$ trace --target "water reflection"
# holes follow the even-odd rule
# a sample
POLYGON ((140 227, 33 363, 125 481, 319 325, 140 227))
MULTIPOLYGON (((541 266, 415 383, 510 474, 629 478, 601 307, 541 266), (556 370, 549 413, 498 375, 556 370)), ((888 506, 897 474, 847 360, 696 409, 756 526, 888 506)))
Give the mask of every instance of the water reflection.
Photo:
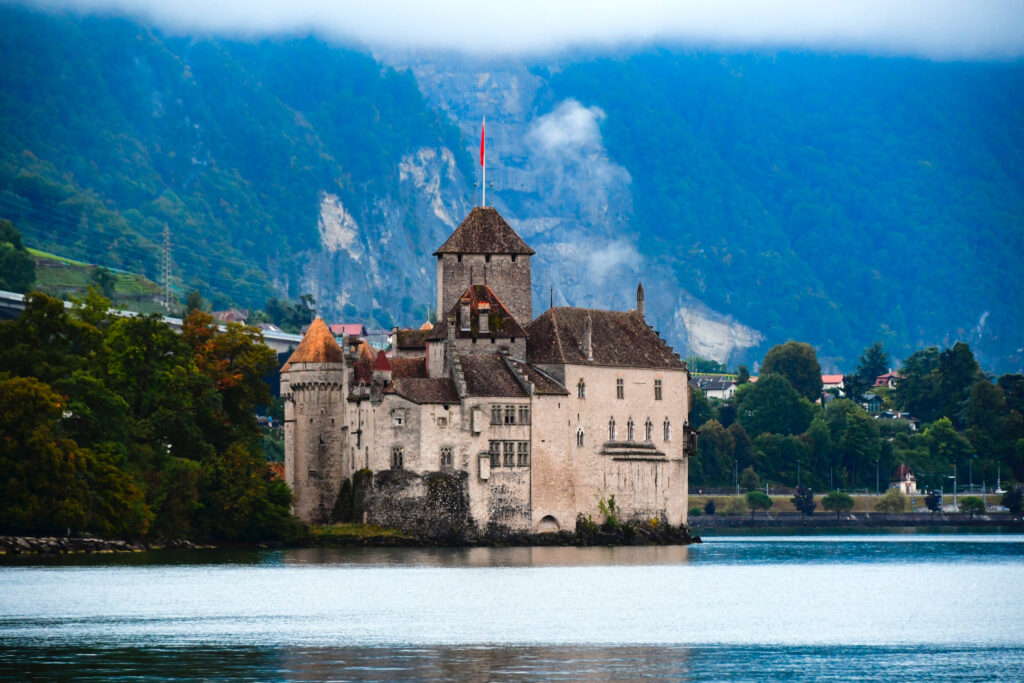
MULTIPOLYGON (((661 547, 547 547, 475 548, 313 548, 291 549, 275 553, 279 562, 289 565, 405 566, 482 568, 493 567, 521 567, 675 565, 687 564, 690 556, 690 546, 665 546, 661 547)), ((265 561, 276 561, 269 555, 265 561)))

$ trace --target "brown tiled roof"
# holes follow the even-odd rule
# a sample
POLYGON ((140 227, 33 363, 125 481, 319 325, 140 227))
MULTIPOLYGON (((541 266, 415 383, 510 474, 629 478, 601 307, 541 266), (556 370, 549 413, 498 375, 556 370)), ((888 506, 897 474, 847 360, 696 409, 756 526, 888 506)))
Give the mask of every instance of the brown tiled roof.
POLYGON ((298 346, 280 371, 285 372, 289 370, 292 363, 342 363, 342 351, 329 329, 322 319, 318 317, 314 320, 298 346))
POLYGON ((402 378, 394 378, 390 384, 384 389, 385 393, 395 394, 415 403, 424 404, 442 404, 459 403, 459 398, 453 382, 447 378, 421 378, 406 377, 402 378))
POLYGON ((513 359, 512 362, 523 371, 527 379, 534 384, 534 393, 540 395, 569 395, 567 389, 555 379, 540 370, 529 365, 513 359))
MULTIPOLYGON (((456 317, 456 338, 476 338, 480 337, 497 339, 502 338, 525 338, 527 333, 520 323, 516 320, 497 296, 487 285, 476 284, 471 286, 466 290, 452 309, 447 313, 456 317), (463 301, 468 301, 470 305, 471 330, 463 330, 459 318, 463 301), (488 324, 489 332, 481 334, 479 330, 479 309, 489 307, 488 324)), ((447 316, 428 333, 427 339, 432 341, 443 340, 447 335, 447 316)))
POLYGON ((535 253, 522 239, 493 207, 475 207, 443 245, 433 255, 448 253, 463 254, 522 254, 531 255, 535 253))
POLYGON ((431 330, 397 329, 395 335, 395 345, 397 349, 413 350, 426 348, 426 342, 431 330))
POLYGON ((685 365, 665 342, 635 311, 623 312, 561 307, 548 310, 528 325, 527 362, 541 364, 565 364, 672 369, 684 369, 685 365), (592 322, 592 360, 588 360, 583 348, 583 331, 588 314, 592 322))
POLYGON ((508 397, 526 397, 527 393, 507 365, 503 356, 499 354, 469 354, 460 356, 461 364, 469 396, 508 397))
POLYGON ((389 359, 392 369, 392 378, 427 378, 426 360, 425 357, 406 358, 396 358, 389 359))

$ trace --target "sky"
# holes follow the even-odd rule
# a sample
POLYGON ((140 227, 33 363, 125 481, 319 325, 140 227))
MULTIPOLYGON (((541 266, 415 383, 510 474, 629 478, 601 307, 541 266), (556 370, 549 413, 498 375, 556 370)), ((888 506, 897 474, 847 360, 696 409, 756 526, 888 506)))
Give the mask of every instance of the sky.
POLYGON ((474 2, 446 0, 248 0, 25 0, 27 4, 53 9, 124 14, 153 22, 167 30, 253 37, 313 33, 327 39, 365 44, 373 48, 448 50, 478 55, 537 55, 578 48, 602 48, 654 44, 678 44, 727 49, 809 49, 833 52, 912 56, 933 59, 1016 59, 1024 55, 1024 0, 628 0, 478 0, 474 2))

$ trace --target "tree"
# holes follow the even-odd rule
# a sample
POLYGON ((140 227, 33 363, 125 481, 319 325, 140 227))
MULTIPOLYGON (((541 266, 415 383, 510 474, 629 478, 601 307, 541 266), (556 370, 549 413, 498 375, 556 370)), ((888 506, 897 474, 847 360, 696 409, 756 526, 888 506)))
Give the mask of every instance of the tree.
POLYGON ((705 514, 711 516, 715 514, 716 510, 716 506, 715 502, 713 498, 709 498, 706 502, 703 509, 705 514))
POLYGON ((21 293, 29 292, 35 281, 35 261, 23 244, 21 234, 10 221, 0 218, 0 289, 21 293))
POLYGON ((740 515, 745 513, 748 508, 746 497, 737 495, 728 498, 722 512, 726 515, 740 515))
POLYGON ((872 386, 878 376, 886 373, 890 365, 890 356, 884 349, 883 345, 880 341, 876 341, 864 350, 859 359, 856 376, 868 387, 872 386))
POLYGON ((762 363, 761 374, 765 375, 775 373, 781 375, 804 397, 812 401, 818 400, 822 391, 821 368, 814 349, 809 343, 790 341, 782 345, 777 345, 767 352, 762 363))
POLYGON ((744 385, 736 392, 737 418, 749 435, 756 436, 764 432, 780 434, 800 434, 807 429, 813 414, 813 408, 810 402, 799 394, 783 376, 776 374, 766 374, 760 376, 756 383, 744 385))
POLYGON ((740 473, 739 483, 740 487, 750 490, 757 490, 760 486, 760 479, 756 472, 752 466, 749 466, 740 473))
POLYGON ((957 342, 950 348, 940 353, 938 365, 939 379, 937 389, 942 402, 942 415, 953 419, 955 425, 959 428, 965 427, 965 421, 960 415, 960 407, 967 397, 975 380, 983 377, 979 366, 968 345, 963 342, 957 342))
POLYGON ((700 427, 698 441, 698 460, 703 472, 705 485, 716 486, 731 482, 734 452, 734 442, 730 433, 716 420, 710 420, 700 427))
POLYGON ((1024 487, 1016 486, 1007 489, 1002 498, 1001 503, 1012 514, 1016 516, 1020 516, 1024 505, 1024 487))
POLYGON ((773 504, 772 500, 765 492, 758 490, 747 492, 746 497, 747 506, 751 509, 751 519, 756 510, 763 510, 767 511, 773 504))
POLYGON ((937 347, 928 347, 913 354, 903 362, 901 369, 901 379, 892 393, 901 409, 909 412, 925 422, 932 422, 940 417, 939 372, 939 352, 937 347))
POLYGON ((836 512, 836 518, 838 521, 840 513, 848 512, 854 508, 854 501, 852 497, 844 492, 836 491, 832 491, 824 496, 821 502, 823 509, 836 512))
POLYGON ((985 505, 982 499, 976 496, 964 496, 957 502, 961 513, 969 513, 971 521, 973 518, 976 513, 985 513, 985 505))
POLYGON ((906 511, 908 503, 906 496, 897 488, 890 488, 887 492, 877 499, 874 505, 874 511, 883 512, 885 517, 890 513, 900 513, 906 511))
POLYGON ((860 409, 848 413, 846 426, 839 444, 839 449, 841 453, 841 461, 851 474, 851 481, 856 481, 858 472, 865 472, 871 463, 877 459, 880 453, 881 444, 876 420, 860 409))
POLYGON ((736 381, 738 385, 742 385, 748 383, 750 379, 749 369, 744 365, 739 365, 737 370, 737 374, 736 381))
POLYGON ((735 422, 729 426, 727 430, 733 439, 734 447, 734 455, 736 471, 741 472, 753 464, 754 452, 752 441, 743 426, 739 422, 735 422))
POLYGON ((872 385, 866 382, 857 374, 850 374, 843 377, 843 388, 847 399, 858 404, 863 400, 863 396, 872 385))
POLYGON ((764 433, 754 440, 756 458, 758 465, 757 469, 766 480, 784 482, 795 482, 798 475, 798 469, 802 462, 805 471, 810 451, 806 444, 798 436, 764 433))
POLYGON ((114 293, 116 278, 107 268, 101 266, 93 269, 89 278, 90 284, 94 286, 100 292, 106 297, 112 297, 114 293))
POLYGON ((693 429, 699 430, 707 421, 714 418, 714 411, 708 399, 702 390, 688 386, 690 408, 688 416, 690 425, 693 429))
POLYGON ((196 290, 191 290, 187 296, 185 305, 186 313, 193 311, 199 311, 204 310, 203 299, 201 294, 196 290))
POLYGON ((807 487, 802 485, 798 485, 794 495, 791 500, 795 508, 800 512, 802 516, 807 515, 812 515, 816 507, 816 504, 812 490, 807 487))
POLYGON ((934 515, 934 513, 940 511, 942 506, 942 498, 941 494, 933 489, 929 492, 925 498, 925 504, 929 511, 934 515))

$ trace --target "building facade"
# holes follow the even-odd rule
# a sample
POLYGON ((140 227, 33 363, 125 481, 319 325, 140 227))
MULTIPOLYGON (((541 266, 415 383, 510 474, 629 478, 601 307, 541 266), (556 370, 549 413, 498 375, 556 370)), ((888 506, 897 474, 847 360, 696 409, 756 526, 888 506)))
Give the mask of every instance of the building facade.
POLYGON ((494 208, 475 208, 437 252, 437 301, 441 320, 430 329, 394 331, 395 347, 390 354, 380 352, 372 361, 359 353, 360 341, 352 336, 340 347, 322 320, 315 321, 281 373, 286 409, 286 478, 295 493, 294 512, 307 522, 330 522, 346 504, 345 489, 360 472, 384 486, 381 500, 362 509, 367 521, 398 526, 438 501, 439 480, 458 484, 449 505, 461 508, 479 530, 546 531, 574 528, 578 515, 601 521, 600 507, 613 499, 621 519, 659 519, 675 525, 686 522, 688 458, 695 453, 695 435, 687 423, 689 402, 687 366, 643 319, 643 288, 638 289, 638 309, 625 312, 559 307, 532 318, 530 249, 494 208))

